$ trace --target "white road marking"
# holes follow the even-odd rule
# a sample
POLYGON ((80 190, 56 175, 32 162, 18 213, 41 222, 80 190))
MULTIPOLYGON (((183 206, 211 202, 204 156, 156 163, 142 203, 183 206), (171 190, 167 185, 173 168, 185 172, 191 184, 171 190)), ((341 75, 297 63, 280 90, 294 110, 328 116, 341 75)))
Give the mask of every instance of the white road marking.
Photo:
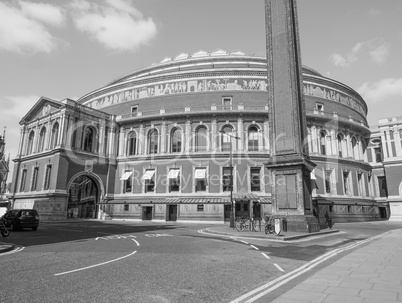
POLYGON ((273 264, 277 269, 278 267, 278 270, 282 271, 280 272, 284 272, 284 271, 278 264, 274 263, 273 264))
POLYGON ((238 240, 241 242, 247 245, 250 243, 247 242, 242 240, 238 240))
POLYGON ((24 250, 25 247, 17 247, 17 248, 11 251, 5 252, 6 253, 1 253, 0 256, 11 254, 19 252, 23 250, 24 250))
POLYGON ((380 237, 382 237, 391 232, 389 231, 366 239, 349 245, 345 247, 338 248, 332 251, 326 253, 320 256, 300 267, 274 280, 267 283, 258 288, 247 293, 232 301, 229 303, 238 303, 243 302, 250 303, 255 301, 283 285, 299 276, 308 271, 327 260, 344 251, 349 250, 356 247, 380 237), (250 296, 251 298, 247 300, 250 296))
POLYGON ((255 247, 257 246, 251 245, 249 246, 255 249, 255 250, 259 250, 259 248, 255 247))
POLYGON ((172 236, 174 235, 166 234, 145 234, 146 237, 163 237, 172 236))
POLYGON ((113 233, 97 232, 96 233, 108 235, 113 235, 113 233))
POLYGON ((263 253, 261 253, 265 258, 270 259, 270 258, 267 254, 263 253))
POLYGON ((100 266, 123 259, 135 254, 138 251, 135 251, 125 256, 119 258, 93 265, 82 268, 77 269, 60 273, 54 274, 54 276, 57 276, 72 273, 88 269, 100 266))
POLYGON ((138 245, 136 246, 140 246, 139 242, 134 239, 131 240, 133 241, 138 245))

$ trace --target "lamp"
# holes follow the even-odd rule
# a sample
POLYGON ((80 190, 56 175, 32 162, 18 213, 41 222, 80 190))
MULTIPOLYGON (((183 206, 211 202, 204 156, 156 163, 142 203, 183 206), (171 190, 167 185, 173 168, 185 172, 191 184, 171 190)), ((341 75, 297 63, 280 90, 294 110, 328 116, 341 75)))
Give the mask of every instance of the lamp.
POLYGON ((240 137, 234 136, 227 133, 223 131, 218 131, 221 133, 230 137, 230 196, 231 208, 230 223, 230 227, 233 228, 235 227, 235 208, 233 205, 233 174, 232 155, 232 138, 236 139, 237 140, 241 139, 240 137))

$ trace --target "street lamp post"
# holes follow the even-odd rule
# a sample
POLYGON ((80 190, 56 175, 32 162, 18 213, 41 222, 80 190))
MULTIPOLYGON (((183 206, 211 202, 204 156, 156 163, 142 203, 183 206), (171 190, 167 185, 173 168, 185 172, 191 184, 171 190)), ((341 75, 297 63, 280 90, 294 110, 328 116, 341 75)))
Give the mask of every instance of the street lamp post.
POLYGON ((230 200, 231 206, 230 223, 230 227, 233 228, 235 227, 235 208, 233 204, 233 173, 232 154, 232 138, 239 140, 240 138, 236 136, 231 135, 223 131, 221 131, 219 132, 230 137, 230 182, 230 200))

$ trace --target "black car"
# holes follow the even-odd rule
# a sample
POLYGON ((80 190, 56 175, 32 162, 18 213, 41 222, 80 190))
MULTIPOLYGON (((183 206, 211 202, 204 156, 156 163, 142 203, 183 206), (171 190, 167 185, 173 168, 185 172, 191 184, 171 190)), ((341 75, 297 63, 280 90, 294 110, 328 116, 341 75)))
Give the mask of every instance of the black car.
POLYGON ((10 210, 5 213, 3 217, 6 221, 7 226, 8 226, 13 230, 25 228, 32 228, 33 231, 37 230, 39 223, 39 215, 36 209, 14 209, 14 210, 10 210))

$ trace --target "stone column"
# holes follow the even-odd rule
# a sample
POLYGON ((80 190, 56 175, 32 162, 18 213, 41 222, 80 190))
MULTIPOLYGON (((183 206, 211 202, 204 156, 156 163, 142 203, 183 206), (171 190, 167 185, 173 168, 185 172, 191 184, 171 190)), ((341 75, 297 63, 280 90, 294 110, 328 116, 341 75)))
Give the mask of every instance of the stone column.
POLYGON ((247 141, 247 134, 244 133, 244 121, 242 117, 239 117, 237 122, 238 126, 238 130, 237 135, 240 139, 239 140, 235 139, 231 139, 233 140, 234 148, 235 146, 234 150, 244 151, 244 143, 245 137, 247 141))
POLYGON ((145 144, 144 135, 145 137, 145 131, 144 126, 145 125, 141 124, 139 130, 138 147, 138 155, 144 155, 145 153, 146 147, 144 146, 145 144))
POLYGON ((312 126, 311 127, 312 144, 312 152, 314 153, 318 153, 318 142, 317 129, 315 125, 314 125, 312 126))
POLYGON ((384 160, 389 158, 389 152, 387 154, 387 150, 389 151, 389 149, 387 143, 385 136, 384 131, 380 131, 382 144, 382 151, 384 159, 384 160))
POLYGON ((191 140, 195 138, 190 138, 192 137, 191 122, 192 121, 188 120, 186 121, 185 130, 185 139, 186 137, 185 144, 185 151, 187 152, 191 152, 193 151, 191 147, 191 140))
POLYGON ((16 157, 19 158, 19 157, 24 155, 24 154, 23 150, 25 146, 24 141, 25 143, 26 132, 26 128, 23 124, 21 127, 20 125, 20 137, 18 149, 18 153, 16 157))
POLYGON ((211 147, 212 151, 216 151, 217 147, 217 139, 218 135, 217 126, 217 119, 213 118, 211 122, 211 147))
POLYGON ((313 208, 311 196, 311 185, 310 174, 315 165, 310 160, 307 147, 304 143, 307 133, 305 111, 305 105, 303 97, 302 69, 298 29, 296 0, 265 0, 267 61, 267 93, 269 112, 271 157, 266 165, 270 172, 272 183, 272 215, 286 218, 288 231, 303 232, 318 232, 320 228, 317 220, 313 215, 313 208))
POLYGON ((270 151, 270 142, 269 133, 270 135, 269 127, 269 123, 268 119, 264 121, 263 128, 263 137, 264 143, 263 148, 264 146, 265 150, 270 151))
POLYGON ((332 152, 330 153, 333 155, 338 155, 337 150, 337 141, 336 134, 334 129, 333 128, 330 132, 332 152))
POLYGON ((167 128, 166 121, 162 121, 161 130, 160 148, 160 153, 166 153, 167 149, 166 150, 167 143, 170 140, 166 140, 167 138, 167 128))

